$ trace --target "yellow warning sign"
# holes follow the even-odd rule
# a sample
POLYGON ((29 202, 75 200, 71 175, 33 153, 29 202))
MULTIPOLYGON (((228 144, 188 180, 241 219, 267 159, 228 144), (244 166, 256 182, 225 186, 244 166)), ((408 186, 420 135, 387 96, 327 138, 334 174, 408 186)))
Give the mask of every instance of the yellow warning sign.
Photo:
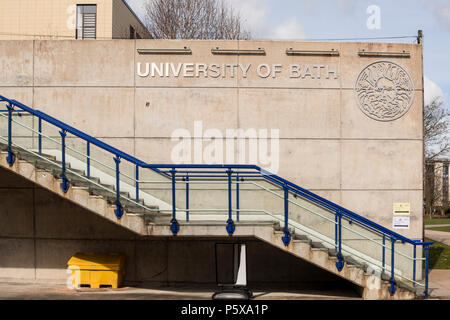
POLYGON ((394 203, 393 206, 393 215, 396 216, 410 216, 410 203, 394 203))

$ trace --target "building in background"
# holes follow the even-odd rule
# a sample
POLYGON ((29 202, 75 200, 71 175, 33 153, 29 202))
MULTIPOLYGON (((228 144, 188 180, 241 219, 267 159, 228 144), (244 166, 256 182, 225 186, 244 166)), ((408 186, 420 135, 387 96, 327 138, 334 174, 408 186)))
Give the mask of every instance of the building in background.
POLYGON ((1 0, 0 5, 0 40, 23 40, 48 39, 149 39, 150 35, 143 23, 126 3, 122 0, 42 0, 38 1, 32 0, 1 0))
POLYGON ((449 173, 450 157, 445 159, 439 159, 427 162, 426 167, 426 184, 425 186, 426 202, 425 214, 431 214, 446 215, 450 214, 449 181, 449 173))

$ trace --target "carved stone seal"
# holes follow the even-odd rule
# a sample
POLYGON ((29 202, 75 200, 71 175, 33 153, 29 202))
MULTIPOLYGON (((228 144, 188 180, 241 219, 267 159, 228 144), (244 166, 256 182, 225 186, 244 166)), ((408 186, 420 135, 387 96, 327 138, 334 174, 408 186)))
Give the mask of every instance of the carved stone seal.
POLYGON ((358 105, 362 112, 372 119, 379 121, 392 121, 398 119, 408 112, 412 104, 414 97, 414 85, 408 72, 399 65, 395 63, 387 61, 378 61, 368 65, 360 72, 355 85, 355 94, 358 105))

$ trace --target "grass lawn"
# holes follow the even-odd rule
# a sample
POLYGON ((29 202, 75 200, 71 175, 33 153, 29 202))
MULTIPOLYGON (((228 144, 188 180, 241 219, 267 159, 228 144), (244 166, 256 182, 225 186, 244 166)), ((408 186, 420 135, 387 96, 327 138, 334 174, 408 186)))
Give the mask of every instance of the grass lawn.
POLYGON ((441 231, 444 232, 450 232, 450 226, 446 226, 448 227, 441 227, 427 228, 427 230, 441 231))
POLYGON ((429 256, 430 259, 429 264, 430 269, 450 269, 450 246, 440 243, 430 239, 426 238, 425 241, 434 241, 434 245, 430 247, 429 256))
POLYGON ((445 224, 450 224, 450 218, 435 218, 431 219, 428 217, 426 217, 425 221, 425 225, 445 224))

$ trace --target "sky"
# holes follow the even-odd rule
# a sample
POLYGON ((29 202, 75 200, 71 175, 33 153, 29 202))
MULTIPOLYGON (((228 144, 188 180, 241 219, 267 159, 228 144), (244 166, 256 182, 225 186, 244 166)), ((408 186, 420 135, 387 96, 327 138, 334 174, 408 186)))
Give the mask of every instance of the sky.
MULTIPOLYGON (((446 103, 448 109, 450 109, 450 0, 295 0, 223 0, 229 3, 240 13, 245 27, 251 31, 253 39, 278 40, 344 39, 389 37, 416 36, 419 29, 424 32, 424 43, 425 103, 430 102, 434 97, 441 96, 446 103)), ((145 15, 144 4, 147 0, 126 0, 133 10, 143 19, 145 15)), ((406 39, 376 40, 371 41, 405 42, 410 43, 416 42, 416 38, 404 38, 406 39)))

